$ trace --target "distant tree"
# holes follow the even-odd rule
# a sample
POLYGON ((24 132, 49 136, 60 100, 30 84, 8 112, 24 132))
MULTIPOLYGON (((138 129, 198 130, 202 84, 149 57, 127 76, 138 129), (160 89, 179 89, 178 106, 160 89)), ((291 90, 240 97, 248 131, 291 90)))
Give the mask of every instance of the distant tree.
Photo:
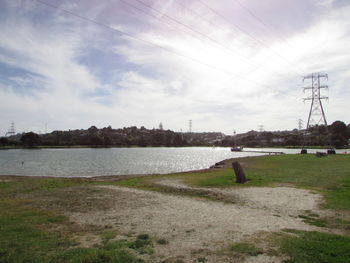
POLYGON ((9 144, 9 142, 8 138, 4 137, 1 137, 0 140, 0 146, 5 146, 9 144))
POLYGON ((103 138, 102 138, 98 136, 90 136, 89 141, 91 142, 88 144, 93 145, 103 145, 104 143, 104 142, 103 138))
POLYGON ((138 146, 142 147, 146 147, 147 146, 147 142, 144 136, 143 136, 139 139, 138 144, 138 146))
POLYGON ((183 140, 181 135, 177 133, 174 138, 173 145, 177 147, 185 145, 185 142, 183 140))
POLYGON ((110 137, 108 136, 104 136, 103 139, 103 144, 107 146, 112 144, 112 141, 110 137))
POLYGON ((347 145, 348 143, 347 138, 348 140, 348 132, 347 127, 345 123, 341 121, 336 121, 332 123, 330 127, 332 135, 332 141, 334 145, 334 146, 339 147, 347 145))
POLYGON ((230 146, 234 146, 235 142, 235 140, 229 136, 226 136, 221 142, 221 146, 227 146, 225 147, 230 146))
POLYGON ((90 126, 92 127, 88 128, 88 131, 90 134, 94 134, 98 132, 98 128, 95 126, 90 126))
POLYGON ((138 130, 136 126, 131 126, 130 129, 130 135, 134 137, 137 136, 138 132, 138 130))
POLYGON ((336 121, 332 123, 330 127, 331 129, 332 134, 336 134, 346 137, 347 135, 347 127, 345 123, 341 121, 336 121))
POLYGON ((27 132, 29 133, 24 133, 21 137, 20 141, 26 146, 33 147, 31 146, 36 146, 41 144, 41 137, 37 134, 33 132, 27 132))
POLYGON ((166 147, 169 147, 173 145, 173 139, 174 141, 173 134, 173 133, 168 130, 167 132, 166 130, 164 141, 166 147))
POLYGON ((153 134, 152 139, 152 144, 156 146, 159 146, 164 144, 164 133, 157 131, 153 134))

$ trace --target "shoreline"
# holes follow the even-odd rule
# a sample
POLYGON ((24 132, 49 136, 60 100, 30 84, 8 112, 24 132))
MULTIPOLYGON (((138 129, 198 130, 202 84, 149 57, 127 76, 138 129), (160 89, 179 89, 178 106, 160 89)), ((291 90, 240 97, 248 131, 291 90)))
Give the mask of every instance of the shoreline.
POLYGON ((218 170, 231 167, 231 163, 235 160, 250 158, 256 158, 262 156, 250 156, 246 157, 240 157, 225 159, 217 163, 224 164, 219 167, 213 168, 206 168, 186 171, 174 172, 159 174, 161 173, 151 174, 137 174, 115 175, 103 175, 99 176, 94 175, 90 176, 47 176, 37 175, 39 176, 33 175, 0 175, 0 183, 2 179, 18 178, 17 179, 33 178, 44 179, 58 178, 69 179, 80 180, 103 181, 113 181, 111 180, 118 181, 128 179, 143 177, 152 176, 161 176, 181 174, 196 173, 202 173, 209 172, 214 170, 218 170))
MULTIPOLYGON (((132 145, 128 146, 124 145, 117 146, 119 145, 82 145, 64 146, 60 146, 34 146, 30 147, 22 146, 0 146, 0 150, 24 149, 32 150, 39 149, 107 149, 112 148, 110 149, 117 148, 125 149, 132 148, 188 148, 199 147, 204 148, 206 147, 213 148, 213 145, 202 145, 180 146, 167 146, 163 145, 157 146, 144 146, 132 145)), ((331 149, 346 150, 344 149, 350 150, 349 146, 336 147, 316 146, 305 146, 307 147, 299 146, 263 146, 259 147, 244 147, 251 149, 263 149, 267 148, 276 149, 320 149, 320 150, 331 149)), ((214 148, 231 148, 231 146, 214 146, 214 148)))

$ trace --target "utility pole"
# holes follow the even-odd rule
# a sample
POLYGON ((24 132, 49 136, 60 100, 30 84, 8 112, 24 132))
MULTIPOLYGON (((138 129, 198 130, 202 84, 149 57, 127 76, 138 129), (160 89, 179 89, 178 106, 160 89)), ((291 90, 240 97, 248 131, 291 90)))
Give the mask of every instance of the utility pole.
POLYGON ((321 96, 321 89, 328 89, 328 85, 321 85, 321 80, 324 79, 328 80, 328 74, 313 73, 303 78, 303 81, 310 79, 311 81, 311 86, 305 87, 304 86, 303 91, 307 90, 311 90, 312 93, 310 97, 304 98, 304 101, 309 100, 311 100, 311 104, 306 129, 307 129, 312 126, 323 124, 326 128, 327 127, 327 123, 325 115, 322 104, 322 100, 325 99, 329 100, 327 99, 329 98, 325 96, 321 96))

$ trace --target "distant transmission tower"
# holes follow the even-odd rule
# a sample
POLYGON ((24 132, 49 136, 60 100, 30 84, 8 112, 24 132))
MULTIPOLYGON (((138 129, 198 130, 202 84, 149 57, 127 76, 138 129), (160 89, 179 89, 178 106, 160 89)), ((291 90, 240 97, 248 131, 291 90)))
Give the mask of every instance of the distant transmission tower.
POLYGON ((260 132, 263 132, 264 130, 264 125, 259 125, 258 127, 260 132))
POLYGON ((192 120, 189 120, 189 133, 193 132, 192 131, 192 120))
POLYGON ((8 131, 5 135, 6 136, 10 136, 15 135, 15 125, 13 121, 12 121, 10 125, 10 127, 8 131))
POLYGON ((327 127, 327 122, 325 116, 325 115, 322 104, 322 100, 324 99, 328 99, 329 98, 325 96, 321 96, 321 89, 325 88, 329 88, 328 87, 327 85, 321 85, 321 80, 324 79, 328 80, 328 74, 313 73, 303 78, 303 82, 307 79, 311 79, 311 86, 303 88, 305 93, 305 90, 311 90, 312 92, 311 96, 303 99, 305 100, 303 101, 310 100, 311 100, 311 105, 308 118, 307 125, 307 129, 312 126, 323 124, 327 127))
POLYGON ((298 128, 300 131, 303 127, 303 120, 302 119, 298 119, 298 128))

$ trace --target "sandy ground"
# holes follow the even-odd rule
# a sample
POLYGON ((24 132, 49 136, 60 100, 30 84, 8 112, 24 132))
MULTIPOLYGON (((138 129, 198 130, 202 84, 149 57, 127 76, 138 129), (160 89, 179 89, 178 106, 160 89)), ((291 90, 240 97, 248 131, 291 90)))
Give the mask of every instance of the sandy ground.
MULTIPOLYGON (((304 230, 320 230, 319 228, 303 223, 298 216, 307 210, 318 211, 318 205, 322 200, 321 196, 306 190, 289 187, 229 189, 212 189, 228 196, 234 196, 239 202, 235 204, 216 201, 210 201, 192 197, 187 197, 113 186, 98 186, 99 190, 104 190, 112 195, 113 203, 108 210, 76 212, 70 212, 69 216, 77 223, 112 227, 125 234, 130 233, 135 234, 148 233, 154 240, 165 239, 169 243, 165 245, 155 244, 155 254, 152 262, 199 262, 199 259, 205 259, 205 262, 281 262, 282 258, 272 256, 262 255, 240 259, 229 258, 221 253, 214 253, 234 242, 251 241, 258 236, 288 228, 304 230)), ((176 188, 189 188, 179 181, 167 179, 162 179, 156 183, 176 188)))

